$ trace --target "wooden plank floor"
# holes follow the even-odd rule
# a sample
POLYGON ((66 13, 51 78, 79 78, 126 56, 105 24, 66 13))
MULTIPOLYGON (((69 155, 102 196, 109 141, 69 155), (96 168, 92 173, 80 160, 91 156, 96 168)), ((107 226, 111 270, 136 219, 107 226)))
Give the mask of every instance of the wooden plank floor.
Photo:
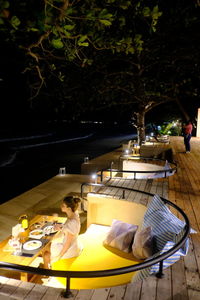
MULTIPOLYGON (((188 216, 192 226, 198 233, 191 235, 190 243, 190 247, 188 255, 180 260, 171 267, 164 271, 165 275, 164 279, 158 279, 153 276, 141 282, 110 288, 94 290, 79 290, 73 291, 73 295, 69 300, 152 300, 200 300, 200 233, 199 235, 200 224, 200 138, 192 138, 191 142, 192 150, 191 154, 184 154, 183 137, 171 137, 170 144, 173 150, 174 158, 178 164, 178 172, 173 176, 166 179, 146 180, 116 180, 112 180, 111 184, 120 186, 121 185, 135 188, 153 193, 157 193, 167 198, 182 208, 188 216)), ((60 294, 61 289, 30 283, 25 283, 18 280, 0 277, 0 299, 35 299, 61 299, 60 294)), ((126 192, 126 197, 130 202, 133 198, 138 202, 147 203, 149 199, 137 193, 130 192, 126 192)), ((56 204, 59 198, 63 196, 64 192, 61 188, 61 183, 59 189, 54 190, 54 196, 59 191, 60 195, 56 197, 56 204)), ((117 197, 121 197, 120 191, 115 189, 110 189, 110 193, 117 197)), ((75 184, 77 193, 77 188, 85 179, 78 179, 79 185, 75 184)), ((48 196, 53 207, 53 201, 49 194, 46 199, 48 206, 48 196)), ((45 194, 45 188, 43 184, 43 191, 37 189, 37 192, 45 194)), ((58 182, 53 186, 58 185, 58 182)), ((31 203, 29 208, 31 210, 31 203)))

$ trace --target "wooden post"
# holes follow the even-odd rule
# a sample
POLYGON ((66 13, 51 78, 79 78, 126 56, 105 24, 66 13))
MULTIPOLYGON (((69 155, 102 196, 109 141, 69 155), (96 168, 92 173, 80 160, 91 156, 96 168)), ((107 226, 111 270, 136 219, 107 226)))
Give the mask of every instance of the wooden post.
POLYGON ((197 129, 196 136, 199 137, 200 137, 200 108, 198 108, 197 119, 197 129))

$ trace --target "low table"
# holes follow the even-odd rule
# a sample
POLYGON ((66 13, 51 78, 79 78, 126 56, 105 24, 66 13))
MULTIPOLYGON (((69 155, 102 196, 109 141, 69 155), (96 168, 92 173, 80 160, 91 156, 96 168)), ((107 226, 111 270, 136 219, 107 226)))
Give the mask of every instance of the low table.
MULTIPOLYGON (((51 233, 51 235, 45 236, 42 237, 42 245, 40 248, 33 251, 24 251, 19 255, 14 255, 13 253, 13 249, 9 244, 8 242, 11 237, 10 235, 7 239, 3 240, 5 241, 0 242, 0 261, 11 263, 18 264, 26 266, 30 266, 32 263, 37 257, 42 255, 42 253, 49 244, 50 243, 53 236, 51 233)), ((45 223, 52 223, 56 220, 60 223, 64 223, 66 220, 66 218, 62 217, 47 216, 41 215, 36 215, 29 223, 29 227, 25 232, 21 233, 20 234, 20 238, 23 244, 24 243, 28 240, 29 240, 29 234, 33 226, 33 224, 38 223, 42 224, 42 226, 45 226, 45 223)), ((20 273, 20 279, 24 281, 32 281, 32 280, 28 278, 28 274, 26 273, 20 273)))

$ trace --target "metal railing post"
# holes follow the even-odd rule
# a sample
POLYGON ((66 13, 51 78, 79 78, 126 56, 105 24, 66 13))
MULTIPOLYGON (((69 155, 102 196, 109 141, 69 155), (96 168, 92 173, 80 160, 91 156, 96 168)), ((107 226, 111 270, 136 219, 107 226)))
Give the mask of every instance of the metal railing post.
POLYGON ((112 172, 113 160, 110 165, 110 179, 112 179, 112 172))
POLYGON ((66 290, 60 294, 62 294, 62 297, 67 298, 69 298, 73 296, 73 295, 70 289, 70 277, 67 277, 66 280, 66 290))
POLYGON ((159 262, 159 270, 157 274, 156 275, 157 278, 163 278, 164 277, 163 268, 163 260, 159 262))
POLYGON ((81 187, 81 198, 83 198, 83 188, 84 184, 82 184, 81 187))
POLYGON ((101 184, 103 180, 103 170, 101 170, 100 180, 101 184))

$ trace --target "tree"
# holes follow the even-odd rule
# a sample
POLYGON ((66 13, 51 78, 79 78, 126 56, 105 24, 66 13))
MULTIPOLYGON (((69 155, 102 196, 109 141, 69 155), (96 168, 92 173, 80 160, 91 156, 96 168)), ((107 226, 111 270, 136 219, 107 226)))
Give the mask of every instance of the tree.
POLYGON ((198 83, 199 73, 199 33, 193 33, 199 22, 198 17, 199 10, 193 3, 187 4, 183 2, 176 2, 171 5, 168 1, 169 8, 162 9, 163 13, 157 31, 153 36, 149 36, 142 41, 142 51, 137 51, 132 55, 129 54, 125 56, 122 54, 107 57, 101 52, 94 65, 98 66, 98 72, 102 75, 101 84, 96 86, 95 99, 98 91, 102 96, 99 102, 99 107, 118 106, 120 110, 127 106, 131 113, 135 114, 135 123, 138 130, 138 135, 140 144, 144 140, 145 136, 145 114, 157 106, 172 101, 176 103, 183 114, 186 120, 190 118, 188 113, 184 108, 185 101, 190 97, 190 101, 198 102, 199 87, 198 83), (169 26, 166 30, 166 19, 169 26), (187 43, 189 39, 193 43, 187 43))
POLYGON ((181 51, 178 51, 179 42, 174 44, 172 30, 177 30, 175 37, 177 40, 184 24, 184 29, 197 25, 195 2, 189 4, 185 1, 167 1, 155 0, 150 2, 146 0, 129 1, 125 0, 87 0, 83 1, 55 0, 34 1, 16 0, 2 0, 0 8, 1 12, 0 19, 1 39, 7 45, 17 47, 22 58, 22 70, 29 86, 31 105, 35 105, 37 99, 37 106, 45 101, 45 105, 56 108, 56 113, 61 113, 66 108, 74 114, 76 109, 78 113, 88 107, 99 108, 111 106, 128 107, 132 114, 136 114, 140 143, 144 138, 144 132, 145 114, 151 109, 159 104, 179 98, 188 84, 193 90, 193 82, 188 80, 187 69, 191 66, 195 77, 195 68, 191 59, 187 56, 188 61, 187 68, 181 68, 182 63, 186 61, 184 57, 189 51, 183 47, 183 53, 180 59, 181 51), (85 95, 89 95, 87 87, 83 85, 83 77, 88 79, 95 84, 90 90, 91 98, 88 102, 85 95), (77 94, 78 90, 79 99, 72 105, 77 94), (97 91, 101 93, 97 100, 97 91), (94 96, 92 101, 92 91, 94 96))

